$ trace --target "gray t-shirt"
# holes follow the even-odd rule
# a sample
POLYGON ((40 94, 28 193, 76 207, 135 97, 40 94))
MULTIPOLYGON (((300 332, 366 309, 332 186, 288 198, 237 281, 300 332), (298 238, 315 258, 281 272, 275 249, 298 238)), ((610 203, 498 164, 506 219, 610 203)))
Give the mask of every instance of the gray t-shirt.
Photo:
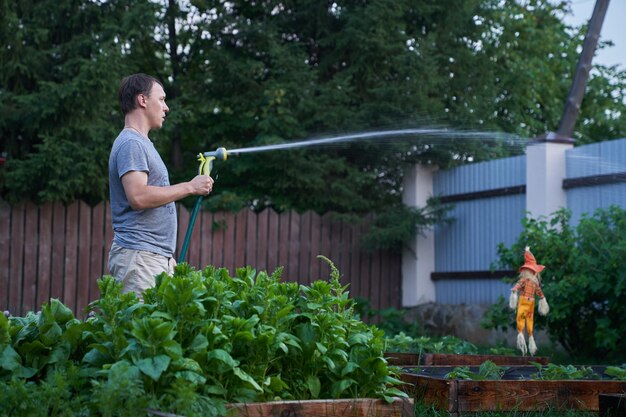
POLYGON ((118 136, 113 144, 109 160, 109 180, 112 220, 112 224, 114 231, 114 241, 119 245, 125 248, 152 252, 168 257, 172 257, 176 246, 177 224, 175 203, 170 203, 156 208, 140 210, 133 210, 128 201, 121 180, 122 176, 131 171, 142 171, 148 173, 148 186, 170 186, 168 172, 166 167, 151 141, 130 129, 124 129, 118 136))

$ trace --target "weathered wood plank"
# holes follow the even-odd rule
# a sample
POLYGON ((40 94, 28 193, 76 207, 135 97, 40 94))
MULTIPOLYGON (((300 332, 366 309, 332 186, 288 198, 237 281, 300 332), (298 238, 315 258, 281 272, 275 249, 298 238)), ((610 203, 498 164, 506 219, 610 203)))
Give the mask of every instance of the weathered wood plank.
POLYGON ((298 273, 298 267, 300 248, 300 217, 294 213, 290 213, 289 232, 288 238, 289 246, 289 256, 287 265, 285 266, 288 273, 286 278, 290 281, 300 282, 301 278, 298 273))
POLYGON ((312 254, 310 250, 311 246, 310 242, 311 240, 311 212, 307 211, 300 216, 300 224, 299 249, 300 249, 297 262, 298 270, 298 282, 305 285, 309 285, 312 281, 310 274, 310 267, 312 254))
POLYGON ((3 201, 0 201, 0 229, 3 233, 0 233, 0 310, 4 310, 9 309, 9 289, 10 269, 11 237, 11 208, 9 204, 3 201))
POLYGON ((63 300, 64 296, 65 276, 65 253, 66 231, 66 207, 60 203, 55 203, 53 206, 52 244, 51 286, 50 293, 50 297, 63 300))
POLYGON ((44 303, 48 303, 50 296, 51 272, 52 228, 52 224, 53 204, 47 203, 39 208, 39 238, 38 245, 39 247, 37 259, 38 280, 36 305, 40 306, 44 303))
POLYGON ((105 230, 106 206, 103 202, 92 208, 91 216, 92 222, 91 229, 90 262, 88 280, 88 303, 99 297, 99 292, 96 280, 100 279, 105 272, 104 257, 106 247, 105 236, 105 230))
POLYGON ((257 216, 252 210, 248 210, 245 212, 246 230, 244 241, 240 243, 245 249, 245 262, 240 266, 250 266, 257 269, 257 249, 260 243, 257 234, 257 216))
POLYGON ((412 417, 414 413, 414 405, 412 399, 398 399, 390 403, 375 399, 341 399, 337 400, 278 401, 274 402, 239 404, 228 404, 229 416, 236 417, 271 417, 275 416, 306 417, 336 416, 347 417, 412 417))
POLYGON ((92 278, 90 275, 90 266, 92 231, 91 227, 92 223, 91 213, 91 209, 86 203, 81 202, 79 206, 79 220, 78 251, 77 257, 78 265, 78 271, 76 277, 76 312, 77 316, 82 317, 84 308, 86 307, 89 301, 89 282, 92 278))
POLYGON ((29 201, 25 206, 24 246, 24 254, 22 306, 21 309, 22 313, 39 309, 36 304, 37 284, 38 284, 37 267, 38 213, 38 207, 29 201))
POLYGON ((478 366, 489 359, 497 365, 531 365, 531 362, 537 362, 546 365, 550 362, 548 357, 521 356, 507 355, 482 355, 460 354, 436 354, 428 353, 423 355, 423 365, 448 365, 461 366, 465 365, 474 366, 478 366))
POLYGON ((64 280, 64 291, 62 301, 67 307, 77 313, 76 294, 78 267, 77 259, 78 255, 78 226, 79 202, 72 202, 66 209, 65 237, 64 280))
MULTIPOLYGON (((256 261, 253 265, 259 271, 268 270, 268 253, 272 250, 268 243, 269 236, 268 229, 268 215, 269 209, 264 209, 261 213, 257 214, 257 225, 256 248, 256 261)), ((271 274, 271 271, 267 272, 271 274)))
POLYGON ((235 257, 235 261, 233 270, 234 272, 237 268, 246 267, 246 244, 245 244, 247 229, 247 215, 246 211, 242 210, 235 214, 235 257))

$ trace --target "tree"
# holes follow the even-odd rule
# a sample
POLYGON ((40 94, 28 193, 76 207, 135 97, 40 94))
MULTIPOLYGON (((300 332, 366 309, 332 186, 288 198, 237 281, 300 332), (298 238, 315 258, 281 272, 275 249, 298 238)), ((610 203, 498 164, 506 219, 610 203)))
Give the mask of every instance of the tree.
MULTIPOLYGON (((582 28, 567 28, 561 20, 568 3, 543 0, 504 2, 493 0, 454 0, 443 3, 434 0, 320 1, 233 1, 209 0, 188 2, 136 0, 130 1, 42 0, 0 3, 3 43, 10 46, 0 51, 1 149, 9 159, 3 193, 10 199, 33 198, 40 201, 82 198, 96 202, 106 197, 106 162, 110 145, 122 123, 114 98, 120 78, 131 72, 149 72, 164 81, 171 111, 163 130, 153 134, 160 152, 164 155, 174 182, 188 179, 197 170, 196 153, 221 147, 235 149, 356 132, 405 127, 450 127, 450 137, 421 136, 361 142, 341 146, 245 155, 215 167, 219 186, 208 204, 215 208, 267 207, 349 213, 384 212, 400 205, 403 169, 410 162, 432 163, 444 167, 520 152, 526 139, 555 129, 577 61, 576 49, 582 42, 582 28), (453 133, 476 129, 487 132, 474 141, 453 133), (509 142, 493 131, 519 135, 509 142), (85 105, 85 96, 99 98, 85 105)), ((584 100, 577 137, 587 141, 618 137, 626 132, 623 120, 616 116, 624 111, 624 74, 616 69, 596 68, 589 83, 589 100, 584 100)))

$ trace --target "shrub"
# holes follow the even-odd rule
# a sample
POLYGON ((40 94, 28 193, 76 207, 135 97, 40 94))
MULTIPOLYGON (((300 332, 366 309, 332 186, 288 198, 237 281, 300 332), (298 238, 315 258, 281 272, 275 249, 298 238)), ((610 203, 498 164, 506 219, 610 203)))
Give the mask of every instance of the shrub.
MULTIPOLYGON (((517 269, 523 262, 524 246, 530 246, 539 263, 547 266, 542 275, 543 290, 550 305, 550 311, 546 318, 541 317, 535 322, 538 328, 547 327, 550 337, 560 343, 569 354, 576 358, 605 357, 618 359, 619 354, 626 351, 626 320, 626 305, 623 301, 626 296, 626 269, 623 264, 626 254, 626 212, 618 207, 612 206, 605 209, 598 209, 592 216, 584 215, 576 227, 570 224, 571 212, 565 209, 558 211, 548 220, 544 218, 536 219, 526 218, 523 222, 524 230, 510 249, 501 244, 498 249, 501 267, 517 269)), ((510 309, 507 315, 502 314, 505 308, 503 299, 488 312, 488 327, 513 327, 515 313, 510 309)))

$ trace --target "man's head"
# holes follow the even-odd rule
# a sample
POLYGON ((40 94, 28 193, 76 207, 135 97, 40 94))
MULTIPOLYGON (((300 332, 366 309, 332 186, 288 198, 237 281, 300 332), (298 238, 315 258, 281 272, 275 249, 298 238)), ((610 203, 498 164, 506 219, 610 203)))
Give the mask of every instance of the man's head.
POLYGON ((137 106, 137 96, 141 94, 145 95, 149 97, 154 83, 162 86, 161 82, 155 78, 142 73, 137 74, 129 75, 122 80, 119 90, 119 102, 123 113, 126 114, 138 107, 137 106))
POLYGON ((165 94, 162 83, 155 78, 142 73, 138 73, 125 77, 122 81, 119 90, 119 103, 125 116, 137 109, 143 110, 149 122, 150 128, 160 128, 165 116, 169 109, 165 103, 165 94))

